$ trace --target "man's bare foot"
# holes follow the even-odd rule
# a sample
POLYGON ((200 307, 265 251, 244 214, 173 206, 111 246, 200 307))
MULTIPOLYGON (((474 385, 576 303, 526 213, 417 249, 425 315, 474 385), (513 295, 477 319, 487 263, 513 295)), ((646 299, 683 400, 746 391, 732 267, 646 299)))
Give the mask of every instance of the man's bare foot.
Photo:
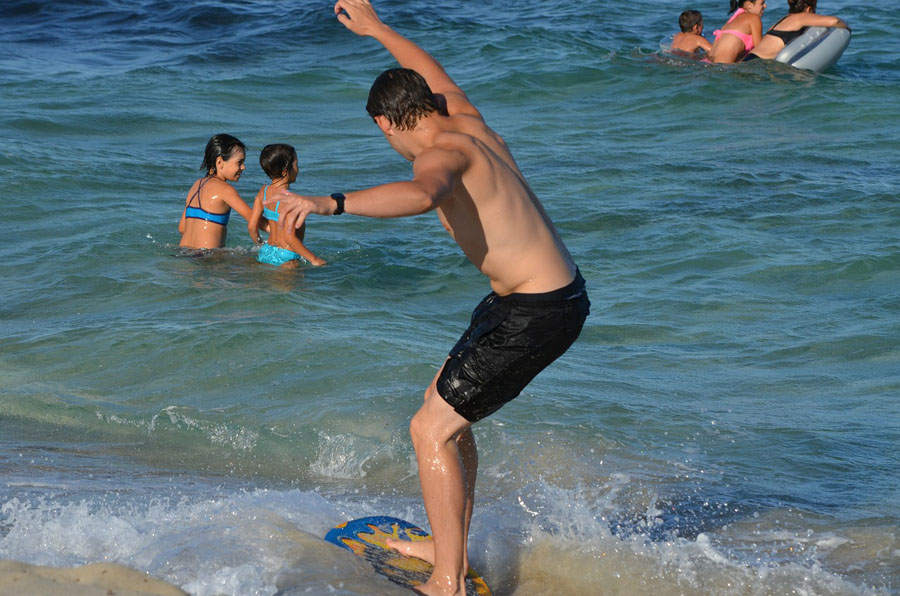
POLYGON ((465 584, 463 583, 458 585, 455 589, 448 585, 443 585, 439 582, 434 582, 433 580, 429 580, 429 582, 413 587, 413 590, 417 593, 426 596, 465 596, 465 584))
POLYGON ((403 555, 417 558, 425 561, 433 565, 435 560, 434 547, 433 540, 414 541, 387 539, 386 542, 387 546, 403 555))

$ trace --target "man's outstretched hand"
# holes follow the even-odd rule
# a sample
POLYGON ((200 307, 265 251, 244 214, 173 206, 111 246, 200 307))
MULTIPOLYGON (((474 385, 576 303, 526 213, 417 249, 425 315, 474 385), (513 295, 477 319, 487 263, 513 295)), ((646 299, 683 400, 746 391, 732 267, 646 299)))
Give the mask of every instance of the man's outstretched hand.
POLYGON ((351 31, 361 36, 371 36, 377 28, 383 25, 374 10, 371 4, 368 0, 338 0, 334 7, 334 11, 339 21, 351 31))
POLYGON ((286 234, 292 234, 304 224, 308 214, 329 215, 334 211, 334 201, 328 197, 309 197, 296 194, 283 189, 279 192, 275 193, 266 200, 265 206, 274 211, 277 205, 279 217, 277 223, 286 234))

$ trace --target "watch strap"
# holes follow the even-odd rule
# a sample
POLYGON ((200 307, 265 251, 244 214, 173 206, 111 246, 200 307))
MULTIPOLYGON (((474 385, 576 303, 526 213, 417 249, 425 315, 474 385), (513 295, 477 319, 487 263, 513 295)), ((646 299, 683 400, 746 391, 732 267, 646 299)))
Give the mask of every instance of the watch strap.
POLYGON ((332 215, 340 215, 344 213, 345 195, 341 193, 333 193, 329 196, 336 202, 336 207, 332 215))

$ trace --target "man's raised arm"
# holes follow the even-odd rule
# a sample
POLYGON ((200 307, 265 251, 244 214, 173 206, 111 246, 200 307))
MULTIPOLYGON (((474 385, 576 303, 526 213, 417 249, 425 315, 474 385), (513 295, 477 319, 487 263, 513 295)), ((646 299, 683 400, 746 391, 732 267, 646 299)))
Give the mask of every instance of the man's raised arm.
POLYGON ((361 36, 369 36, 381 43, 392 55, 402 67, 414 70, 424 77, 432 92, 443 95, 447 101, 450 114, 463 112, 480 115, 468 100, 465 94, 446 72, 438 61, 413 42, 402 36, 380 20, 368 0, 338 0, 333 8, 338 20, 351 31, 361 36))

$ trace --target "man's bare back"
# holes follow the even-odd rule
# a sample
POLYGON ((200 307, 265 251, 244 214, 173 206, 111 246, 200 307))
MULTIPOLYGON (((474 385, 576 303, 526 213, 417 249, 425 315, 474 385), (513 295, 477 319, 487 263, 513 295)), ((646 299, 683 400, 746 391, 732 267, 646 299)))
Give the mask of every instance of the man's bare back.
MULTIPOLYGON (((563 286, 574 278, 575 265, 552 224, 522 175, 502 139, 490 130, 480 118, 466 115, 428 117, 422 126, 432 126, 442 131, 434 137, 433 149, 461 154, 460 169, 451 173, 459 179, 436 209, 442 223, 466 255, 491 281, 492 288, 499 294, 544 292, 563 286)), ((430 155, 426 148, 414 162, 414 170, 419 159, 426 163, 430 155)), ((439 167, 447 167, 447 160, 441 160, 439 167)))

